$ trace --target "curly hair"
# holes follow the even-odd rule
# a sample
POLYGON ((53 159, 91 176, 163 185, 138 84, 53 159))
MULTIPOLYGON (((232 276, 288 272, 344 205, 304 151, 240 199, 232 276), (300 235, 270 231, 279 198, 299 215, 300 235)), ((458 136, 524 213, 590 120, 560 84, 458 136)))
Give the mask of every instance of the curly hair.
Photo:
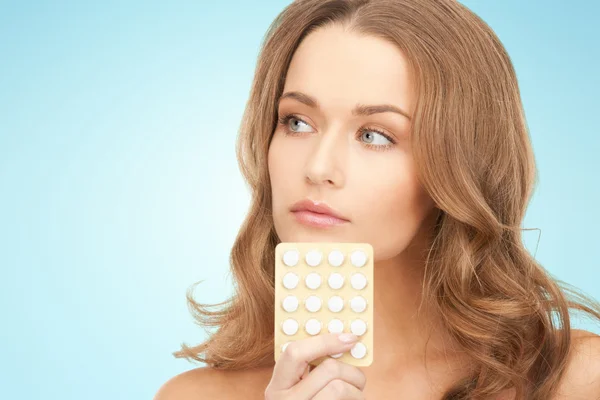
POLYGON ((192 347, 185 345, 173 355, 207 363, 217 369, 242 369, 273 365, 274 281, 274 247, 280 242, 273 225, 267 154, 277 118, 277 105, 292 55, 304 37, 316 29, 335 24, 355 34, 373 36, 393 43, 406 55, 418 94, 411 135, 413 153, 419 181, 441 210, 425 263, 424 300, 441 313, 446 330, 476 363, 475 373, 446 392, 444 399, 479 399, 512 387, 518 399, 547 400, 564 374, 571 344, 570 309, 578 310, 600 320, 600 304, 549 274, 524 248, 520 227, 538 177, 515 72, 505 48, 489 26, 466 7, 452 0, 302 0, 291 3, 277 16, 264 37, 251 90, 241 124, 236 150, 240 168, 251 190, 251 207, 237 235, 229 258, 236 291, 227 301, 210 306, 198 303, 192 297, 196 282, 187 293, 189 307, 200 326, 219 328, 203 343, 192 347))

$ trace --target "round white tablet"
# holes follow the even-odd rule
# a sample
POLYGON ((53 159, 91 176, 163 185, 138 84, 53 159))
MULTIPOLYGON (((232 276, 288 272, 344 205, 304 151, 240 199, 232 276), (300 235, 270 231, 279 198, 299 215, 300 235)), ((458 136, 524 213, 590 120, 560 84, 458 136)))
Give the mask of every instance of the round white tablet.
POLYGON ((367 255, 364 251, 360 250, 355 250, 351 255, 351 264, 357 267, 361 267, 364 266, 367 260, 367 255))
POLYGON ((366 322, 360 319, 356 319, 351 322, 350 329, 352 333, 358 336, 361 336, 366 332, 367 328, 366 322))
POLYGON ((333 354, 329 356, 333 358, 338 358, 342 356, 344 354, 342 353, 336 353, 338 354, 333 354))
POLYGON ((289 344, 292 342, 290 341, 289 341, 285 343, 281 346, 281 351, 284 352, 289 344))
POLYGON ((290 318, 284 321, 282 325, 282 329, 285 334, 289 336, 296 334, 298 330, 299 326, 298 322, 294 319, 290 318))
POLYGON ((297 265, 300 255, 299 257, 299 252, 296 250, 287 250, 283 255, 283 261, 285 265, 289 266, 293 266, 297 265))
POLYGON ((305 258, 306 263, 310 266, 314 267, 320 264, 322 259, 322 254, 320 251, 316 250, 312 250, 308 252, 307 251, 305 258))
POLYGON ((328 324, 328 331, 331 333, 342 333, 343 331, 344 326, 343 322, 339 319, 332 319, 328 324))
POLYGON ((365 298, 361 296, 356 296, 350 300, 350 306, 353 311, 358 313, 362 312, 366 309, 367 303, 365 298))
POLYGON ((328 261, 331 266, 338 267, 342 264, 344 260, 344 256, 342 252, 338 250, 334 250, 329 253, 328 257, 328 261))
POLYGON ((351 276, 351 285, 354 289, 359 290, 361 290, 365 288, 367 283, 367 279, 366 276, 361 273, 356 273, 351 276))
POLYGON ((295 289, 299 281, 299 277, 296 273, 290 272, 289 272, 284 275, 283 280, 283 286, 288 289, 295 289))
POLYGON ((320 298, 314 295, 312 295, 305 299, 305 306, 308 311, 312 312, 316 312, 320 310, 321 308, 322 302, 320 298))
POLYGON ((328 303, 328 307, 330 311, 335 312, 340 312, 343 308, 344 303, 343 299, 339 296, 333 296, 329 298, 328 303))
POLYGON ((311 335, 315 335, 319 333, 321 331, 321 327, 322 325, 320 321, 316 319, 310 319, 306 322, 305 327, 305 329, 307 333, 311 335))
POLYGON ((335 272, 337 273, 333 273, 329 276, 328 281, 329 286, 333 289, 340 289, 343 285, 344 281, 344 277, 339 273, 335 272))
POLYGON ((318 273, 314 272, 312 272, 307 275, 305 279, 305 283, 308 288, 313 289, 313 290, 318 288, 321 284, 321 277, 318 273))
POLYGON ((355 358, 359 359, 363 358, 366 354, 367 350, 365 345, 361 342, 357 342, 352 348, 350 351, 352 356, 355 358))
POLYGON ((293 312, 297 310, 299 303, 298 299, 296 296, 292 295, 288 295, 283 299, 282 304, 283 307, 285 311, 289 312, 293 312))

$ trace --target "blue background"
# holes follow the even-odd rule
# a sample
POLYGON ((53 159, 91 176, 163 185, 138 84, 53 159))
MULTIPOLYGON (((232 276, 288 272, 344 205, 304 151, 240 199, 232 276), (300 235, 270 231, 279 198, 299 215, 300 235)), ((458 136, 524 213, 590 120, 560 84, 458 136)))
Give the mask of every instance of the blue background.
MULTIPOLYGON (((229 251, 249 205, 249 196, 235 160, 235 138, 250 87, 259 45, 268 25, 290 1, 216 2, 199 1, 7 2, 0 3, 0 246, 2 327, 0 331, 0 385, 4 399, 149 399, 168 378, 199 365, 171 357, 182 341, 193 345, 205 339, 204 331, 194 324, 185 301, 185 292, 192 283, 206 279, 196 290, 196 300, 212 303, 222 301, 233 292, 228 263, 229 251)), ((523 226, 543 230, 535 257, 553 274, 600 299, 596 228, 600 224, 598 179, 600 144, 597 117, 600 109, 598 1, 494 1, 472 0, 463 2, 491 25, 508 50, 516 68, 541 179, 523 226)), ((539 231, 525 232, 526 246, 534 254, 539 231)), ((598 332, 598 328, 582 320, 577 325, 598 332)))

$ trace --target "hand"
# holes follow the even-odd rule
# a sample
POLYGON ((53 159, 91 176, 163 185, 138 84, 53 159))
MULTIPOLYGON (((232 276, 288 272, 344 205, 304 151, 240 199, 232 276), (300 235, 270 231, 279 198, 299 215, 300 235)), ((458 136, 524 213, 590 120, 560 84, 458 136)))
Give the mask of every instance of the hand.
POLYGON ((265 400, 364 400, 363 392, 366 382, 365 374, 357 367, 344 363, 333 358, 327 358, 311 371, 309 367, 309 362, 320 357, 349 351, 357 341, 357 336, 345 333, 347 334, 324 334, 292 342, 287 346, 275 365, 272 377, 265 391, 265 400), (350 342, 343 342, 340 338, 351 338, 350 342))

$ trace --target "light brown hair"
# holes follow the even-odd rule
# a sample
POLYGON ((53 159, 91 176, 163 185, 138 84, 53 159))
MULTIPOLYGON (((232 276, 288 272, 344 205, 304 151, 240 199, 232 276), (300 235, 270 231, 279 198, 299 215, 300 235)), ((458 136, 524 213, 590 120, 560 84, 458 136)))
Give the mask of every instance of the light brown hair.
POLYGON ((411 142, 418 178, 441 211, 426 261, 424 299, 439 310, 448 332, 476 363, 476 373, 447 392, 444 399, 479 399, 513 386, 519 399, 545 400, 550 398, 565 370, 571 342, 569 309, 576 309, 600 320, 600 304, 549 274, 523 246, 520 227, 538 177, 514 68, 504 47, 488 25, 467 8, 454 0, 302 0, 291 3, 277 16, 264 38, 249 98, 240 129, 236 151, 240 168, 252 192, 251 207, 234 243, 230 260, 236 290, 233 297, 212 307, 197 303, 193 298, 194 284, 187 295, 190 308, 201 327, 218 327, 204 343, 191 347, 185 345, 173 355, 207 363, 217 369, 243 369, 273 365, 274 281, 274 249, 279 240, 274 228, 271 212, 271 189, 267 164, 268 147, 277 122, 277 106, 292 55, 304 37, 316 29, 335 24, 352 33, 377 37, 395 44, 407 58, 417 90, 417 103, 412 119, 411 142))

